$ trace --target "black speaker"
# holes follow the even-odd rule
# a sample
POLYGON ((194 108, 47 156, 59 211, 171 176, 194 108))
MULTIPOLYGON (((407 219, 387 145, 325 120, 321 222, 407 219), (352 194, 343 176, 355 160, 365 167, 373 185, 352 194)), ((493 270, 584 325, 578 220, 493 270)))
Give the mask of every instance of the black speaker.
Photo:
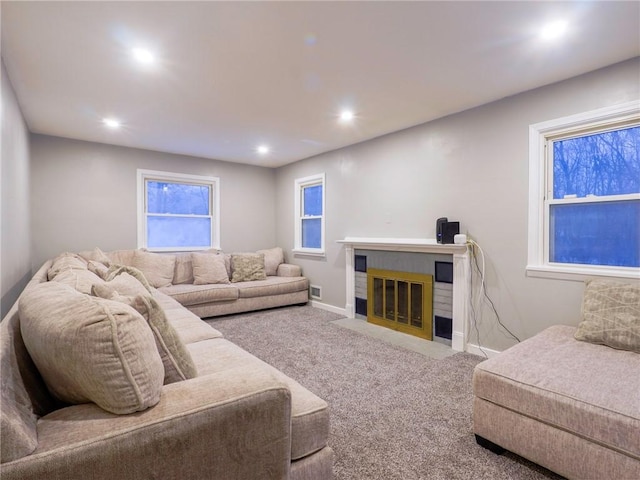
POLYGON ((459 222, 445 222, 442 226, 442 239, 441 244, 454 244, 454 239, 455 235, 459 234, 459 222))
POLYGON ((446 223, 447 223, 448 219, 447 217, 444 217, 437 219, 436 226, 436 237, 437 243, 443 243, 442 240, 443 228, 446 223))
POLYGON ((453 244, 455 235, 459 233, 459 222, 449 222, 447 217, 442 217, 437 219, 436 226, 436 237, 437 243, 442 244, 453 244))

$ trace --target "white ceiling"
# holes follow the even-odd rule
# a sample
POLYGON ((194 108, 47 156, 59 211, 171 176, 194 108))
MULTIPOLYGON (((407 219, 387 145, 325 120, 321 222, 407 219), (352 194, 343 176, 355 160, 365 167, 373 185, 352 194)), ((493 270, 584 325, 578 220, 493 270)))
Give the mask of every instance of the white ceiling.
POLYGON ((640 55, 640 2, 483 2, 149 2, 1 2, 2 56, 30 131, 37 133, 272 167, 278 166, 395 131, 583 73, 640 55), (556 42, 544 42, 536 36, 544 22, 564 18, 568 23, 567 36, 556 42), (148 68, 134 63, 130 50, 140 45, 156 53, 157 63, 148 68), (336 120, 341 109, 349 107, 357 113, 354 123, 348 126, 336 120), (121 129, 109 130, 101 122, 104 117, 116 117, 124 123, 121 129), (261 143, 271 145, 272 153, 261 157, 254 149, 261 143))

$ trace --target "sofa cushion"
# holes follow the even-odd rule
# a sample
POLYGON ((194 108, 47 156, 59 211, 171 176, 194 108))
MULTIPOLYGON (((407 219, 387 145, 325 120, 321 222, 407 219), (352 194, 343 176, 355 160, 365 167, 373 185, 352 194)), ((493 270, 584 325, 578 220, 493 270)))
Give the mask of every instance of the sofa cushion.
POLYGON ((291 392, 291 460, 297 460, 322 449, 327 445, 329 433, 329 415, 328 406, 326 402, 283 373, 225 339, 215 339, 195 343, 187 346, 193 357, 200 375, 220 372, 241 367, 256 372, 261 370, 286 384, 291 392))
MULTIPOLYGON (((146 278, 141 271, 134 267, 124 265, 112 264, 108 270, 104 280, 109 282, 113 281, 118 277, 124 274, 125 281, 133 288, 138 289, 138 285, 142 285, 144 289, 151 293, 152 292, 152 288, 146 278), (130 282, 129 277, 131 277, 138 282, 130 282)), ((126 295, 125 291, 119 291, 119 293, 126 295)))
POLYGON ((81 293, 90 294, 92 286, 97 283, 102 283, 103 281, 100 277, 86 269, 86 268, 82 270, 73 268, 75 269, 68 269, 58 272, 55 276, 52 281, 70 286, 73 289, 81 293))
POLYGON ((242 282, 236 284, 239 290, 239 298, 251 298, 292 293, 308 290, 308 279, 305 277, 268 277, 267 279, 258 281, 242 282))
POLYGON ((87 268, 87 262, 80 256, 74 253, 65 252, 59 255, 54 259, 52 264, 48 271, 47 276, 48 280, 53 280, 57 274, 65 270, 71 269, 86 270, 87 268))
POLYGON ((640 354, 640 284, 635 284, 601 280, 591 280, 586 283, 582 306, 582 320, 575 335, 576 339, 593 343, 606 345, 613 348, 633 351, 640 354))
POLYGON ((473 380, 474 393, 479 398, 602 445, 640 458, 640 444, 637 439, 640 428, 640 403, 637 396, 640 391, 640 354, 574 340, 575 327, 557 325, 547 329, 533 337, 526 340, 481 363, 475 368, 473 380))
POLYGON ((78 255, 88 262, 92 262, 91 261, 100 263, 107 267, 110 266, 111 261, 107 255, 98 247, 96 247, 90 251, 83 251, 78 253, 78 255))
POLYGON ((258 253, 240 253, 236 254, 231 254, 231 270, 232 274, 231 279, 231 283, 248 281, 261 280, 266 279, 265 265, 264 258, 264 254, 258 253))
POLYGON ((116 414, 125 414, 143 410, 159 402, 164 376, 164 368, 156 347, 153 334, 145 319, 128 305, 82 294, 65 285, 55 282, 45 282, 25 291, 19 301, 20 325, 25 345, 51 393, 61 400, 70 403, 94 402, 103 409, 116 414))
POLYGON ((165 293, 173 298, 183 305, 188 306, 214 302, 232 301, 237 300, 239 295, 237 286, 230 284, 185 285, 173 285, 161 288, 161 292, 165 293))
POLYGON ((215 338, 219 338, 223 336, 221 332, 213 328, 188 309, 183 306, 175 299, 159 290, 155 290, 153 295, 156 300, 164 310, 168 320, 175 329, 184 344, 215 338))
POLYGON ((124 249, 122 250, 117 250, 111 251, 106 254, 110 261, 115 264, 132 266, 133 264, 134 258, 137 250, 131 249, 124 249))
POLYGON ((164 311, 157 301, 148 293, 144 291, 134 296, 121 295, 108 284, 94 286, 93 292, 99 297, 124 303, 132 307, 146 319, 154 335, 156 345, 164 366, 164 385, 196 377, 197 372, 191 356, 175 330, 168 321, 164 311))
POLYGON ((263 253, 265 260, 265 272, 267 276, 273 276, 277 275, 278 266, 284 262, 284 253, 281 247, 274 247, 274 248, 262 250, 259 250, 255 253, 263 253))
POLYGON ((109 271, 109 267, 102 263, 94 260, 89 260, 87 266, 88 270, 98 276, 102 279, 106 279, 109 271))
POLYGON ((158 288, 170 285, 173 279, 175 266, 175 256, 155 253, 140 250, 136 250, 133 259, 133 266, 141 271, 152 286, 158 288))
POLYGON ((217 284, 226 284, 230 283, 223 255, 202 253, 193 253, 191 256, 193 269, 194 285, 217 284))
POLYGON ((32 453, 38 444, 36 424, 37 420, 25 382, 24 377, 33 376, 37 374, 24 346, 20 332, 18 311, 14 305, 0 324, 0 370, 2 374, 2 387, 0 391, 0 457, 2 463, 17 459, 32 453))
POLYGON ((191 258, 191 252, 183 252, 175 254, 175 259, 174 274, 172 282, 173 285, 184 284, 193 284, 194 280, 192 263, 191 258))

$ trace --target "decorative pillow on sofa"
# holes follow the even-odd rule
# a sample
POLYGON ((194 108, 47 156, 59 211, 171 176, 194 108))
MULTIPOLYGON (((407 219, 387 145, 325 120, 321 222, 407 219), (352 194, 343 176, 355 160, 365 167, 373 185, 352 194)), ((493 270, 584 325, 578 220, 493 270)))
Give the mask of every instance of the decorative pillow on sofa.
POLYGON ((57 274, 65 270, 72 269, 83 270, 87 270, 87 262, 80 256, 74 253, 65 252, 59 255, 53 260, 52 264, 47 273, 48 280, 53 280, 57 274))
POLYGON ((94 286, 93 294, 99 297, 124 303, 132 307, 146 319, 154 335, 157 348, 164 366, 164 385, 187 379, 197 377, 196 367, 190 354, 173 327, 167 319, 164 310, 152 296, 146 292, 132 296, 126 296, 113 289, 111 285, 106 284, 94 286))
POLYGON ((194 285, 215 284, 226 284, 230 283, 225 263, 224 255, 220 254, 191 253, 194 281, 194 285))
POLYGON ((238 282, 260 280, 266 280, 264 254, 258 253, 241 253, 239 254, 231 254, 231 269, 232 273, 231 282, 238 282))
POLYGON ((68 268, 68 269, 60 271, 56 274, 52 281, 70 286, 73 289, 81 293, 90 294, 92 285, 103 281, 100 277, 85 268, 85 269, 75 269, 68 268))
POLYGON ((60 400, 71 404, 93 402, 105 410, 115 414, 125 414, 144 410, 156 404, 160 399, 164 376, 164 368, 156 347, 154 336, 145 319, 131 307, 122 303, 82 294, 65 285, 55 282, 46 282, 25 290, 19 301, 20 326, 25 345, 51 393, 60 400))
POLYGON ((280 264, 284 263, 284 253, 281 247, 275 247, 274 248, 263 250, 259 250, 256 252, 264 254, 265 260, 265 269, 266 275, 271 276, 277 275, 277 269, 280 264))
POLYGON ((640 284, 623 283, 603 280, 591 280, 586 283, 582 306, 582 313, 583 319, 574 335, 577 340, 606 345, 613 348, 633 351, 640 354, 640 284))
MULTIPOLYGON (((152 292, 152 288, 146 278, 141 271, 134 267, 122 265, 113 264, 108 270, 104 279, 109 282, 112 281, 122 274, 127 274, 125 277, 131 276, 150 293, 152 292)), ((120 294, 125 295, 130 294, 122 291, 119 291, 120 294)))
POLYGON ((110 267, 111 261, 107 255, 99 248, 95 247, 92 251, 83 251, 78 253, 78 255, 88 262, 97 262, 102 264, 107 267, 110 267))
POLYGON ((133 266, 141 271, 152 287, 159 288, 171 285, 174 276, 175 256, 148 252, 136 249, 133 260, 133 266))

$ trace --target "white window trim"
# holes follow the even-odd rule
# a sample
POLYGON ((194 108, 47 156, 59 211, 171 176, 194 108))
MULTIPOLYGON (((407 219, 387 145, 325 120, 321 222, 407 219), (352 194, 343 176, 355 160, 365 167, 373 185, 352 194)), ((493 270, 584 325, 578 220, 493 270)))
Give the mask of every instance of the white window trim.
POLYGON ((326 200, 326 188, 325 173, 321 173, 297 179, 294 182, 294 233, 295 233, 293 253, 297 255, 320 256, 325 257, 325 234, 326 212, 325 204, 326 200), (322 207, 321 226, 321 246, 319 249, 302 247, 302 217, 301 213, 302 197, 302 189, 308 186, 315 185, 322 184, 322 207))
POLYGON ((528 230, 528 262, 526 268, 526 276, 581 281, 596 276, 640 279, 640 269, 633 267, 618 267, 549 263, 545 256, 548 240, 545 233, 547 229, 544 203, 546 180, 546 169, 545 146, 548 138, 579 129, 596 128, 615 122, 636 119, 640 114, 640 100, 625 103, 535 124, 529 126, 529 207, 528 230))
POLYGON ((185 247, 163 248, 149 248, 150 251, 160 252, 179 251, 190 251, 205 250, 211 248, 220 249, 220 178, 214 177, 177 173, 141 169, 137 169, 137 244, 138 248, 148 248, 147 245, 145 203, 145 182, 149 179, 171 182, 197 183, 211 185, 213 190, 212 194, 213 208, 212 214, 213 216, 211 238, 211 247, 185 247))

